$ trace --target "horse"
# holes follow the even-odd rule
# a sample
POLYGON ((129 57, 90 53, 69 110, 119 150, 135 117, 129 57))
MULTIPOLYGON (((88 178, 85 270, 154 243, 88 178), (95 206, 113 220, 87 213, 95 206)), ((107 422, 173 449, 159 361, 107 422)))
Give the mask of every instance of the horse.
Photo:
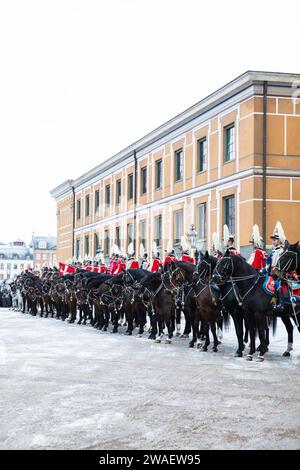
POLYGON ((140 281, 140 287, 138 292, 142 301, 150 313, 151 331, 149 339, 153 339, 156 343, 160 343, 163 339, 164 335, 164 325, 166 325, 168 332, 168 336, 165 341, 166 344, 171 344, 174 330, 175 328, 175 315, 174 288, 170 281, 170 276, 169 272, 160 273, 159 271, 155 273, 150 273, 140 281), (157 332, 159 336, 157 339, 157 332))
MULTIPOLYGON (((223 256, 218 262, 213 272, 212 280, 217 286, 221 286, 224 282, 228 283, 231 287, 238 304, 243 307, 249 327, 250 337, 250 350, 246 358, 251 361, 255 352, 255 337, 257 328, 260 341, 259 354, 256 362, 264 362, 264 355, 268 350, 266 333, 268 325, 267 319, 268 316, 273 319, 273 332, 275 329, 275 317, 272 304, 272 298, 263 288, 265 277, 259 273, 240 256, 231 253, 228 249, 223 256)), ((285 315, 291 315, 291 308, 286 305, 285 310, 285 315)))

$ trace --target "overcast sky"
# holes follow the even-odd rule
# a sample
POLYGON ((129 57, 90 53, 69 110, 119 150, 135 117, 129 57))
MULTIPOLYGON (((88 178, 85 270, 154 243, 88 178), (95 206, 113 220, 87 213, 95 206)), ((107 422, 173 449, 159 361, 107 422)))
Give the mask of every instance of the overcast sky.
POLYGON ((246 2, 232 0, 203 2, 199 0, 81 0, 0 0, 0 241, 6 242, 19 237, 29 241, 33 231, 39 235, 56 234, 56 205, 48 192, 66 179, 76 178, 164 122, 247 70, 300 72, 298 48, 300 1, 292 0, 288 2, 254 0, 246 2))

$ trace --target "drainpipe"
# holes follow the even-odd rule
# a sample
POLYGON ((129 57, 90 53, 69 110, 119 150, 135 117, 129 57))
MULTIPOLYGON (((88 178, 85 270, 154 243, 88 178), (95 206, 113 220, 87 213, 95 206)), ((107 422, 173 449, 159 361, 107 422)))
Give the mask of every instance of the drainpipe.
POLYGON ((136 151, 135 149, 133 153, 134 161, 134 220, 133 229, 134 243, 134 247, 135 255, 138 256, 137 247, 137 229, 136 216, 137 196, 137 160, 136 151))
POLYGON ((75 227, 75 189, 73 185, 72 186, 73 201, 72 206, 73 210, 72 219, 72 257, 73 259, 75 252, 74 254, 75 236, 75 231, 74 233, 75 227))
POLYGON ((267 85, 268 87, 267 81, 263 81, 263 119, 262 140, 263 138, 262 147, 262 235, 264 242, 264 248, 266 244, 266 221, 267 213, 266 200, 267 178, 267 85))

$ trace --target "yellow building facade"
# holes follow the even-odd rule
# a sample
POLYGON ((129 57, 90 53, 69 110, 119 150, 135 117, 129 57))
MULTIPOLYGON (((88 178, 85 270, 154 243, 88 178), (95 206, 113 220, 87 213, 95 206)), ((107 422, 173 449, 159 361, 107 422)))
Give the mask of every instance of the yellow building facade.
POLYGON ((112 244, 116 242, 125 253, 130 241, 134 241, 137 253, 141 242, 150 254, 152 249, 152 241, 156 240, 162 256, 169 240, 178 248, 181 236, 188 233, 193 223, 197 232, 196 247, 210 250, 212 246, 212 233, 217 232, 222 239, 223 224, 227 223, 235 239, 236 246, 244 255, 248 255, 253 224, 257 223, 268 244, 277 220, 281 221, 288 239, 294 242, 300 238, 300 90, 300 75, 265 72, 247 72, 242 75, 120 152, 75 180, 67 180, 50 192, 57 202, 57 257, 62 263, 73 256, 95 255, 97 248, 101 247, 107 255, 112 244))

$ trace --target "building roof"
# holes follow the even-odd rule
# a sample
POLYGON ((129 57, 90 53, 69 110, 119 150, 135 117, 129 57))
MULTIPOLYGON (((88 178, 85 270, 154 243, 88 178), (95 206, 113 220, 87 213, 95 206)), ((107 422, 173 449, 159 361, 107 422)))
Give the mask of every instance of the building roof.
POLYGON ((57 239, 56 237, 52 236, 35 236, 35 234, 32 238, 32 246, 35 250, 39 249, 54 250, 56 249, 57 239))
POLYGON ((169 135, 177 131, 182 132, 188 125, 193 126, 193 121, 198 118, 221 105, 230 99, 236 97, 239 99, 243 93, 245 97, 254 93, 258 94, 262 94, 263 84, 266 80, 269 87, 273 87, 274 93, 279 88, 282 95, 290 96, 292 88, 300 88, 300 74, 290 73, 254 71, 247 71, 189 108, 182 112, 108 159, 74 180, 67 180, 62 183, 49 192, 56 199, 64 195, 69 194, 75 189, 90 181, 92 178, 99 177, 120 163, 133 160, 134 151, 139 156, 143 155, 148 149, 150 152, 152 144, 162 145, 169 135))
POLYGON ((23 245, 16 245, 12 242, 8 244, 1 244, 0 247, 0 259, 11 259, 13 260, 15 256, 17 260, 18 259, 21 260, 19 259, 25 260, 26 258, 31 259, 33 259, 33 255, 32 250, 28 245, 27 247, 23 241, 23 245))

